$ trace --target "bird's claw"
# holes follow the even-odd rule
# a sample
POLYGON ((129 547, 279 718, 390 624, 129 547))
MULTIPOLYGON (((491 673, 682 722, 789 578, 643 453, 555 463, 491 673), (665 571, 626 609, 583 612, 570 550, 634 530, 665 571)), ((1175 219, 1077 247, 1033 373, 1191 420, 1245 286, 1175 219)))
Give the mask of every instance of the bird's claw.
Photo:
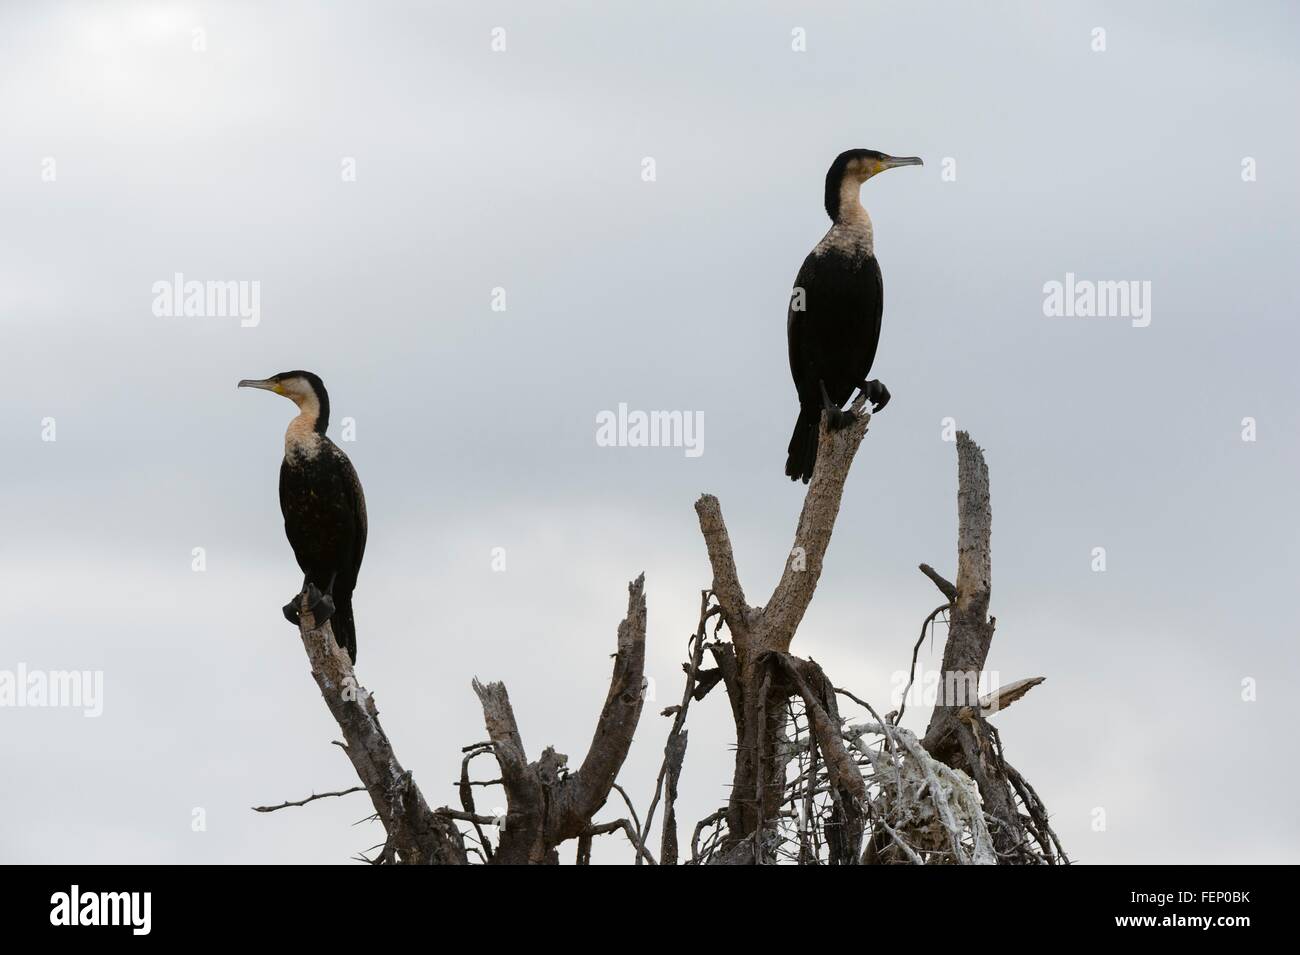
POLYGON ((871 404, 873 414, 882 410, 889 402, 891 395, 886 386, 880 380, 872 380, 864 383, 861 387, 862 393, 871 404))
POLYGON ((308 606, 318 627, 322 625, 332 617, 336 609, 332 597, 327 593, 322 593, 313 583, 309 583, 306 590, 308 606))
POLYGON ((827 427, 829 431, 835 431, 843 429, 851 425, 856 418, 852 412, 843 410, 838 408, 831 407, 826 409, 827 417, 827 427))
POLYGON ((329 594, 322 594, 320 600, 314 610, 314 616, 318 627, 322 625, 333 617, 336 609, 334 601, 329 594))
POLYGON ((318 627, 330 619, 336 611, 335 603, 329 593, 323 593, 312 583, 308 583, 304 591, 299 594, 283 607, 282 611, 287 621, 296 626, 300 624, 300 617, 303 595, 307 598, 308 609, 312 614, 315 622, 318 627))

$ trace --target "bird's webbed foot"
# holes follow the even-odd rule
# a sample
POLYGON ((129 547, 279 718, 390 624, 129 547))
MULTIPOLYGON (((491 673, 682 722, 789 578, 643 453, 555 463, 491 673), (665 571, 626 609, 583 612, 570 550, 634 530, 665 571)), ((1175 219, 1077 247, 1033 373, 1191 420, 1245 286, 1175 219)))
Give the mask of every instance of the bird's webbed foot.
POLYGON ((313 583, 308 582, 303 591, 282 608, 285 618, 291 623, 298 627, 300 620, 300 611, 303 594, 307 596, 308 606, 318 627, 330 619, 335 612, 335 604, 330 594, 321 592, 313 583))
POLYGON ((878 413, 887 405, 891 397, 890 393, 884 383, 878 380, 871 380, 863 383, 860 387, 861 392, 872 405, 872 413, 878 413))
POLYGON ((832 407, 827 409, 828 418, 827 425, 829 431, 837 431, 848 427, 854 422, 854 416, 851 412, 832 407))
POLYGON ((330 593, 322 593, 314 584, 309 583, 306 591, 308 606, 312 613, 317 627, 321 626, 331 618, 335 612, 335 603, 330 593))
POLYGON ((824 382, 820 382, 820 386, 823 399, 823 405, 827 415, 827 426, 829 431, 836 431, 847 427, 853 423, 854 416, 851 412, 845 411, 831 401, 824 382))

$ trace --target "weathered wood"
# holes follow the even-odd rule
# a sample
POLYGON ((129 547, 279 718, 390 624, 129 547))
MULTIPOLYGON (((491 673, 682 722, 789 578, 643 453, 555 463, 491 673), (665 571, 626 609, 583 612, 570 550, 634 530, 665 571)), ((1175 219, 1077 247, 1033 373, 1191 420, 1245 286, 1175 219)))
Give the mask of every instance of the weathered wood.
MULTIPOLYGON (((936 573, 922 569, 952 601, 948 636, 942 659, 938 699, 923 741, 926 750, 943 763, 969 773, 977 783, 987 814, 996 822, 990 833, 1001 862, 1015 861, 1024 838, 1011 784, 992 743, 992 732, 980 711, 984 702, 978 695, 979 676, 983 673, 996 624, 995 618, 987 617, 991 595, 991 510, 988 469, 982 451, 964 430, 957 434, 958 472, 958 568, 954 594, 946 591, 936 573)), ((1019 696, 1029 688, 1020 687, 1019 696)))
POLYGON ((979 706, 980 714, 986 718, 1005 709, 1015 702, 1023 697, 1034 687, 1044 682, 1046 678, 1041 676, 1014 681, 979 697, 979 706))
POLYGON ((688 741, 688 731, 684 729, 670 737, 666 747, 665 812, 661 842, 660 865, 676 865, 678 856, 677 828, 675 810, 678 791, 678 785, 688 741))
POLYGON ((958 570, 954 593, 945 593, 952 602, 948 636, 942 659, 939 698, 924 739, 926 748, 942 758, 936 747, 946 738, 951 756, 958 709, 978 704, 978 678, 985 665, 996 622, 987 616, 991 592, 991 512, 988 471, 982 452, 965 431, 957 434, 958 470, 958 570))
POLYGON ((304 594, 300 614, 300 634, 314 678, 330 712, 343 734, 343 747, 387 832, 386 846, 377 861, 384 863, 423 864, 464 864, 468 861, 462 835, 453 822, 431 810, 409 772, 403 769, 380 722, 373 695, 358 683, 347 653, 337 646, 329 622, 318 628, 304 594))
POLYGON ((507 795, 507 814, 493 862, 499 864, 539 864, 547 861, 548 847, 544 841, 545 800, 539 768, 529 764, 506 687, 500 682, 482 683, 474 678, 472 686, 480 701, 488 734, 500 769, 503 787, 507 795))
POLYGON ((576 772, 566 774, 568 757, 548 747, 537 761, 530 764, 504 684, 472 682, 483 709, 485 723, 499 766, 507 803, 505 826, 498 847, 491 861, 495 864, 551 864, 557 862, 556 846, 569 839, 581 839, 578 860, 589 858, 589 836, 623 828, 641 856, 653 862, 630 823, 622 820, 611 829, 593 825, 592 819, 606 801, 630 747, 644 701, 644 670, 646 615, 643 574, 630 584, 627 615, 618 628, 617 646, 609 690, 585 758, 576 772))
POLYGON ((865 398, 859 396, 850 409, 854 419, 845 428, 829 431, 824 413, 819 426, 819 446, 816 463, 781 577, 765 607, 748 606, 738 575, 730 539, 717 497, 705 493, 694 505, 713 571, 712 587, 734 644, 734 661, 726 651, 711 646, 731 701, 737 741, 731 796, 727 812, 728 835, 719 858, 735 864, 747 857, 739 848, 745 842, 750 861, 761 861, 762 834, 750 840, 765 822, 775 819, 783 797, 786 762, 779 752, 778 741, 783 737, 786 718, 785 702, 797 688, 787 672, 759 663, 766 653, 786 654, 815 592, 842 498, 844 486, 855 455, 867 431, 871 416, 865 409, 865 398))
POLYGON ((847 427, 829 432, 824 414, 820 427, 818 456, 782 575, 765 607, 749 607, 738 577, 732 546, 717 497, 706 493, 697 500, 695 507, 713 571, 713 589, 736 647, 742 668, 758 654, 768 651, 788 652, 791 641, 811 601, 818 582, 852 461, 867 431, 871 415, 864 410, 865 401, 861 397, 852 405, 853 421, 847 427))
POLYGON ((672 715, 674 719, 664 750, 664 757, 644 824, 640 829, 640 838, 643 843, 648 839, 658 802, 666 787, 665 817, 662 831, 660 865, 676 865, 678 852, 675 811, 677 787, 687 746, 686 718, 692 701, 701 699, 708 689, 721 680, 721 669, 711 670, 704 690, 700 691, 697 681, 702 677, 701 669, 709 619, 721 613, 720 605, 710 606, 711 591, 701 592, 699 623, 690 640, 691 658, 684 668, 686 678, 681 703, 663 711, 663 716, 672 715))
POLYGON ((863 831, 863 806, 868 797, 867 787, 860 769, 850 755, 846 745, 834 687, 819 665, 812 661, 774 653, 770 658, 789 675, 804 704, 804 711, 815 745, 825 764, 831 793, 834 801, 834 824, 826 827, 830 865, 856 864, 860 853, 863 831))

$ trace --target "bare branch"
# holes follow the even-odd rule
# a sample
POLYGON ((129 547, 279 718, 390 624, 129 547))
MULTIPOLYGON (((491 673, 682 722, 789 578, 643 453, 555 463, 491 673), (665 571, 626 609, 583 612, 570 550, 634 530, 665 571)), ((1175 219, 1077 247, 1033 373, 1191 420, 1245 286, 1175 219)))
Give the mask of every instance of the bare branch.
POLYGON ((571 811, 586 823, 604 803, 630 748, 644 702, 644 670, 646 619, 646 606, 643 574, 629 585, 627 615, 618 627, 618 648, 606 700, 587 754, 570 787, 571 811))
POLYGON ((506 822, 492 862, 496 864, 537 864, 557 862, 555 847, 569 838, 585 839, 579 847, 578 860, 588 859, 591 818, 605 803, 630 746, 643 706, 646 615, 643 574, 629 585, 628 612, 618 629, 618 643, 610 686, 590 747, 579 770, 566 774, 567 757, 548 746, 538 761, 529 763, 506 688, 500 683, 481 684, 477 679, 472 683, 482 705, 485 724, 500 768, 507 801, 506 822))
POLYGON ((957 590, 956 586, 943 577, 928 564, 924 563, 919 565, 919 570, 929 578, 950 602, 955 601, 957 596, 957 590))
POLYGON ((691 697, 697 702, 704 699, 707 695, 722 679, 722 670, 716 667, 699 671, 696 675, 696 684, 691 697))
POLYGON ((628 810, 631 815, 632 821, 639 833, 640 827, 640 820, 633 803, 626 791, 621 785, 616 782, 612 784, 612 790, 619 794, 628 810))
MULTIPOLYGON (((924 620, 921 628, 920 635, 914 646, 908 681, 903 691, 897 716, 894 721, 896 724, 901 722, 905 710, 907 698, 914 682, 920 647, 926 638, 927 630, 940 613, 951 608, 951 602, 935 608, 924 620)), ((927 565, 921 565, 923 569, 927 565)))
POLYGON ((316 683, 346 742, 343 748, 370 797, 378 817, 389 835, 381 861, 414 864, 467 864, 463 837, 453 823, 432 813, 410 774, 402 768, 380 723, 373 695, 359 685, 347 654, 337 646, 329 622, 318 628, 305 593, 300 608, 300 634, 316 683))
POLYGON ((786 653, 795 632, 811 600, 817 584, 851 463, 866 433, 871 416, 865 409, 865 397, 859 395, 850 408, 855 418, 848 426, 831 432, 824 413, 819 426, 819 445, 816 463, 783 573, 767 605, 760 610, 748 606, 737 574, 731 542, 716 496, 703 494, 695 505, 714 575, 712 587, 741 654, 775 650, 786 653), (762 640, 756 644, 752 638, 752 631, 761 630, 762 640))
POLYGON ((330 797, 338 797, 360 791, 365 791, 365 787, 359 785, 344 790, 315 794, 299 801, 289 801, 273 806, 266 806, 252 807, 253 811, 267 813, 290 807, 301 807, 315 800, 330 797))
MULTIPOLYGON (((472 760, 482 755, 493 753, 492 744, 486 743, 464 750, 465 754, 462 760, 461 774, 458 785, 458 791, 464 812, 472 816, 477 813, 473 795, 473 786, 478 785, 500 784, 501 780, 480 783, 471 780, 469 776, 469 766, 472 760)), ((490 860, 493 850, 480 824, 475 821, 474 826, 486 861, 490 860)))
POLYGON ((472 687, 479 698, 484 715, 485 725, 492 740, 493 751, 501 769, 503 785, 510 792, 517 795, 535 782, 531 776, 523 743, 506 687, 500 682, 482 683, 475 677, 472 681, 472 687))
POLYGON ((500 821, 492 816, 457 810, 446 807, 439 807, 434 814, 451 819, 470 822, 477 827, 485 825, 496 826, 500 821))
POLYGON ((829 432, 825 413, 819 426, 819 443, 814 471, 797 526, 792 553, 798 553, 802 560, 787 559, 783 574, 764 610, 765 625, 768 635, 763 648, 787 652, 796 631, 810 603, 822 570, 823 560, 830 541, 851 464, 867 431, 871 416, 865 409, 865 396, 860 395, 852 405, 853 423, 842 429, 829 432))
POLYGON ((665 750, 666 787, 665 812, 661 842, 661 865, 676 865, 678 852, 675 809, 678 785, 688 741, 688 731, 684 729, 670 737, 665 750))
POLYGON ((829 686, 820 668, 809 661, 801 661, 786 655, 773 656, 795 683, 804 702, 806 717, 829 772, 832 785, 844 790, 857 799, 865 799, 868 793, 860 771, 849 755, 844 743, 837 712, 833 720, 826 708, 834 705, 834 688, 829 686), (819 679, 823 684, 820 692, 811 685, 811 679, 819 679), (824 706, 822 699, 829 701, 824 706))
POLYGON ((982 615, 987 612, 991 590, 991 514, 988 469, 981 450, 965 431, 959 431, 957 435, 958 465, 958 508, 959 518, 957 592, 956 601, 972 614, 982 615))
MULTIPOLYGON (((676 797, 676 785, 686 750, 686 732, 684 728, 691 700, 702 698, 695 683, 702 663, 708 618, 721 611, 719 606, 709 607, 710 591, 701 591, 700 615, 697 630, 689 640, 690 660, 685 666, 686 678, 681 704, 674 708, 674 722, 665 745, 665 753, 644 826, 638 826, 641 842, 646 841, 665 782, 669 787, 662 841, 661 856, 664 865, 676 864, 677 847, 673 807, 676 797)), ((713 670, 713 684, 721 678, 721 669, 713 670)))
POLYGON ((507 689, 501 682, 483 684, 476 677, 471 684, 481 703, 485 722, 501 772, 502 783, 507 795, 507 815, 494 862, 519 864, 544 862, 547 851, 543 839, 545 801, 541 780, 528 762, 507 689))
POLYGON ((701 852, 699 841, 703 830, 710 825, 716 826, 728 815, 725 807, 717 810, 697 823, 694 829, 691 842, 692 846, 692 855, 689 863, 698 863, 701 859, 701 852))
POLYGON ((746 602, 744 591, 739 581, 729 534, 721 513, 720 503, 714 495, 704 494, 696 501, 695 508, 713 572, 712 590, 722 609, 723 616, 738 643, 745 640, 749 630, 749 617, 753 611, 746 602))
POLYGON ((982 716, 988 717, 1006 708, 1024 696, 1034 687, 1044 682, 1046 678, 1041 677, 1022 679, 1005 685, 990 693, 983 695, 979 698, 980 712, 982 716))
POLYGON ((580 838, 589 838, 595 835, 608 834, 617 831, 623 831, 629 840, 637 851, 639 859, 643 859, 651 865, 657 864, 652 854, 644 847, 631 823, 626 819, 619 819, 614 821, 590 826, 580 834, 580 838))

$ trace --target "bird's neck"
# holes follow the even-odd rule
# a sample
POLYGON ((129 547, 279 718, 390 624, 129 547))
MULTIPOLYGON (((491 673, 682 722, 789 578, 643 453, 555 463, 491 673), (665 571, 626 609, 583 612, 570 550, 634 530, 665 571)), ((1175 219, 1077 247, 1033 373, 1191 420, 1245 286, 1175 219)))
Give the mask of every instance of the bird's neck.
POLYGON ((289 423, 285 436, 285 448, 286 456, 314 457, 319 450, 322 435, 318 429, 321 408, 315 396, 309 396, 297 402, 301 412, 289 423))
POLYGON ((839 205, 836 223, 847 228, 864 228, 869 232, 871 228, 871 220, 860 198, 861 184, 853 178, 846 176, 841 184, 839 205))
POLYGON ((836 219, 824 242, 842 251, 858 255, 874 255, 874 233, 871 219, 861 202, 859 196, 861 184, 846 176, 840 187, 840 199, 836 219))

